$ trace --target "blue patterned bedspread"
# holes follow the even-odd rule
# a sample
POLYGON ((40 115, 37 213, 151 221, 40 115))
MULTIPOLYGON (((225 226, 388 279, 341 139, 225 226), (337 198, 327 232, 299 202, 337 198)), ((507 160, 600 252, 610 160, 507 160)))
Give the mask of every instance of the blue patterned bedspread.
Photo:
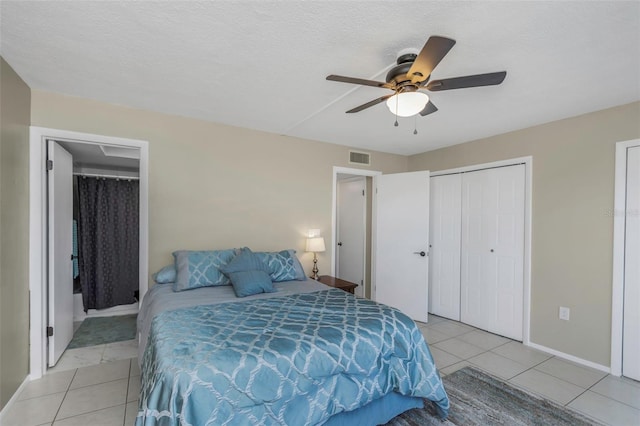
POLYGON ((144 353, 140 405, 136 425, 243 425, 266 424, 308 425, 321 424, 336 413, 354 410, 391 392, 426 398, 435 402, 439 414, 446 417, 449 407, 448 399, 428 348, 419 329, 411 319, 396 309, 354 296, 338 289, 274 298, 191 307, 162 312, 153 319, 148 345, 144 353))

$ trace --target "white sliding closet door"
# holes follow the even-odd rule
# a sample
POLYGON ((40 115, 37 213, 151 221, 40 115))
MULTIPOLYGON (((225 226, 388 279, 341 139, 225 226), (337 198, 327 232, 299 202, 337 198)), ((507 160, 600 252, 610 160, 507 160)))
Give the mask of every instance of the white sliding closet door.
POLYGON ((461 174, 451 174, 453 175, 436 176, 431 178, 430 225, 429 274, 429 312, 433 314, 458 321, 460 320, 460 265, 461 243, 460 239, 461 231, 461 174))
POLYGON ((462 177, 462 224, 461 247, 461 321, 485 330, 517 340, 522 340, 523 316, 524 207, 525 165, 516 165, 464 173, 462 177))

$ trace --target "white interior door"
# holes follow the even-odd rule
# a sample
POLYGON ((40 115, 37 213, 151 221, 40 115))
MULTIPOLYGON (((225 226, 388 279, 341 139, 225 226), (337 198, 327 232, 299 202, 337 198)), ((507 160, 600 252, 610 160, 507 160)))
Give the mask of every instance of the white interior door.
POLYGON ((375 299, 380 302, 398 308, 413 319, 423 322, 428 320, 428 275, 429 207, 429 171, 382 175, 375 178, 376 194, 376 224, 375 261, 375 299))
POLYGON ((430 186, 430 210, 429 285, 429 312, 436 315, 459 321, 460 317, 460 267, 461 243, 460 239, 461 231, 461 196, 462 174, 457 174, 431 177, 430 186))
POLYGON ((625 234, 624 296, 623 331, 623 352, 622 375, 640 381, 640 255, 640 147, 632 147, 627 150, 627 160, 625 234))
POLYGON ((366 181, 364 177, 337 181, 337 242, 336 251, 338 258, 336 265, 336 277, 359 285, 354 294, 364 297, 364 268, 366 213, 365 192, 366 181))
POLYGON ((53 168, 48 171, 48 245, 49 249, 48 270, 48 325, 53 328, 53 332, 48 341, 48 366, 55 365, 73 337, 73 285, 71 256, 72 252, 72 231, 73 209, 72 184, 73 169, 72 156, 63 148, 51 139, 48 143, 48 160, 52 162, 53 168))
POLYGON ((485 330, 517 340, 522 340, 524 264, 524 197, 525 169, 524 164, 465 173, 462 178, 461 293, 461 321, 485 330))

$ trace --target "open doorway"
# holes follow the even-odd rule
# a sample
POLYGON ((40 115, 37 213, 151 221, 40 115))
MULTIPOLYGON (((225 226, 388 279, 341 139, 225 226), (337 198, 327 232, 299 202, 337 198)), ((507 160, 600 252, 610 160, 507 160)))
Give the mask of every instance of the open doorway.
POLYGON ((333 247, 332 264, 332 276, 357 284, 355 294, 360 297, 371 298, 371 264, 372 254, 371 250, 372 232, 372 198, 373 176, 381 175, 381 172, 350 168, 334 167, 332 234, 333 247))
MULTIPOLYGON (((122 147, 50 138, 47 142, 47 210, 49 271, 48 276, 48 367, 59 369, 74 368, 86 364, 79 360, 104 349, 110 344, 135 339, 139 294, 139 235, 140 231, 139 206, 139 187, 140 149, 135 147, 122 147)), ((135 356, 134 347, 129 355, 135 356)))
POLYGON ((135 322, 138 306, 148 287, 148 143, 143 141, 31 127, 31 182, 30 186, 31 218, 30 224, 31 242, 30 257, 31 323, 30 330, 31 352, 31 377, 37 378, 50 368, 63 369, 96 364, 122 356, 133 357, 137 352, 135 322), (65 351, 70 343, 75 347, 66 353, 87 348, 87 354, 68 356, 79 365, 63 365, 65 351), (123 335, 127 335, 131 348, 120 347, 108 354, 106 350, 110 343, 121 343, 123 335), (82 321, 78 331, 83 331, 84 337, 74 345, 74 331, 82 321), (109 331, 100 338, 94 338, 101 330, 109 331), (94 319, 100 322, 99 326, 88 326, 94 319), (125 323, 121 322, 124 317, 132 317, 125 323), (129 330, 121 333, 123 326, 129 330))
POLYGON ((136 148, 120 148, 116 150, 108 146, 65 141, 55 141, 73 157, 73 213, 74 233, 77 237, 73 248, 74 308, 74 322, 82 321, 85 317, 105 316, 116 314, 137 313, 139 296, 137 273, 139 266, 139 174, 140 150, 136 148), (99 274, 98 269, 105 269, 105 263, 120 266, 120 271, 111 272, 122 276, 115 279, 126 282, 116 284, 115 288, 105 289, 108 285, 99 274), (122 237, 125 232, 130 235, 126 243, 122 237), (98 238, 100 233, 104 233, 106 238, 98 238), (92 245, 100 249, 89 251, 92 245))

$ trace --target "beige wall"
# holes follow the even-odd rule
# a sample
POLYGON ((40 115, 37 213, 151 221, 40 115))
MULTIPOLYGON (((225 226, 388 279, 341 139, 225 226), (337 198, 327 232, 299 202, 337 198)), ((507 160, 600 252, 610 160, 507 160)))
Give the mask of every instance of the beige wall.
MULTIPOLYGON (((348 167, 348 147, 294 138, 197 120, 122 107, 95 101, 64 96, 46 92, 32 91, 32 125, 137 139, 149 140, 150 158, 149 184, 150 226, 150 268, 152 272, 172 261, 171 252, 178 249, 197 249, 248 246, 255 250, 296 249, 308 273, 311 269, 312 254, 304 253, 305 234, 309 228, 319 228, 327 243, 327 252, 319 256, 319 270, 329 273, 331 254, 331 213, 333 166, 348 167)), ((371 169, 386 172, 401 172, 407 169, 407 157, 373 152, 371 169)))
MULTIPOLYGON (((308 228, 319 228, 326 239, 328 251, 319 257, 321 272, 330 269, 332 166, 354 167, 347 163, 348 147, 294 138, 38 91, 33 91, 31 99, 32 125, 114 136, 148 140, 150 145, 150 266, 151 273, 172 260, 170 253, 177 249, 226 248, 246 245, 258 250, 271 250, 291 247, 298 250, 307 271, 311 269, 311 255, 304 253, 304 234, 308 228)), ((601 364, 609 365, 611 284, 612 217, 608 214, 613 202, 613 163, 615 142, 639 137, 640 102, 410 157, 373 152, 371 169, 389 173, 428 169, 437 170, 529 155, 533 155, 533 242, 531 338, 533 342, 601 364), (571 321, 565 323, 557 318, 558 305, 571 307, 571 321)))
POLYGON ((30 89, 1 57, 0 59, 0 237, 0 409, 4 406, 28 374, 29 304, 28 262, 29 254, 29 207, 28 200, 30 97, 30 89))
POLYGON ((440 170, 524 156, 533 156, 531 327, 531 341, 538 344, 606 366, 610 364, 613 217, 610 213, 613 203, 615 142, 640 138, 640 102, 630 104, 413 156, 409 158, 409 170, 440 170), (563 321, 558 318, 559 305, 571 308, 571 321, 563 321))

